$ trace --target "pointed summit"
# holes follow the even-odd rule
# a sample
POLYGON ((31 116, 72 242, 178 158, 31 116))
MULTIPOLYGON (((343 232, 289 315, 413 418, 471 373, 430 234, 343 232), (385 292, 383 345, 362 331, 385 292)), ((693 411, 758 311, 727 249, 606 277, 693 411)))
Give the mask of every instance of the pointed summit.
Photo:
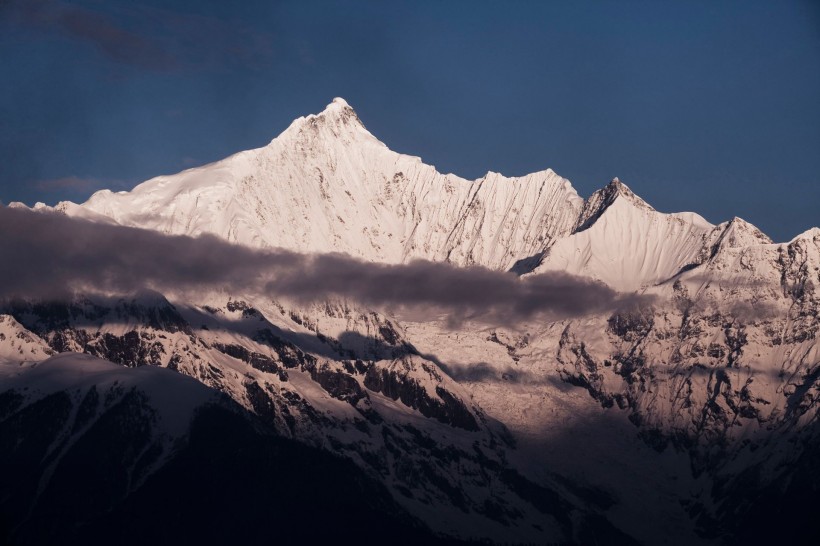
POLYGON ((576 231, 583 231, 589 227, 614 203, 620 198, 624 199, 632 205, 642 209, 653 211, 655 210, 642 199, 638 196, 625 184, 620 181, 618 177, 615 177, 603 188, 594 192, 586 202, 577 224, 576 231))
POLYGON ((731 234, 733 240, 741 242, 744 245, 765 244, 769 244, 773 243, 772 239, 754 225, 739 217, 735 216, 726 225, 726 232, 731 234))
POLYGON ((633 192, 626 184, 622 183, 618 177, 614 177, 610 183, 599 191, 605 194, 614 201, 615 197, 622 196, 639 206, 653 208, 633 192))
POLYGON ((313 141, 322 136, 333 139, 349 142, 357 140, 363 137, 368 140, 377 141, 364 126, 356 113, 346 100, 340 97, 336 97, 319 113, 297 118, 284 132, 271 142, 272 144, 283 137, 290 138, 305 139, 313 141))
POLYGON ((313 117, 319 118, 321 117, 330 118, 338 118, 343 121, 354 120, 361 126, 361 122, 356 113, 346 100, 340 97, 335 97, 325 108, 321 113, 314 116, 308 116, 308 120, 313 117))
POLYGON ((713 259, 721 250, 754 246, 764 244, 771 244, 772 240, 755 226, 738 217, 735 217, 730 220, 722 223, 714 227, 709 238, 714 241, 709 248, 703 250, 703 257, 702 261, 706 259, 707 250, 708 250, 708 259, 713 259))
POLYGON ((719 256, 727 252, 731 253, 735 249, 764 245, 774 243, 771 239, 755 226, 736 216, 730 220, 714 226, 709 234, 704 237, 709 242, 701 251, 698 257, 692 263, 700 266, 708 261, 720 260, 719 256))

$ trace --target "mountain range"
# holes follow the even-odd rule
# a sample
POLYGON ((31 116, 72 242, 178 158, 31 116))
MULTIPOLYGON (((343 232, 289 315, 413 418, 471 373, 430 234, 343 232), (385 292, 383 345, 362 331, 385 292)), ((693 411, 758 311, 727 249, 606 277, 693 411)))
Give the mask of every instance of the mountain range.
POLYGON ((346 101, 337 98, 320 114, 299 118, 266 146, 174 175, 154 178, 127 192, 98 191, 84 204, 34 205, 34 212, 170 235, 210 236, 257 250, 283 249, 306 254, 342 253, 374 266, 426 261, 506 272, 524 281, 560 271, 642 299, 637 304, 570 316, 538 317, 497 325, 475 316, 455 323, 442 313, 418 314, 337 297, 309 303, 235 290, 175 290, 117 294, 88 291, 66 299, 8 298, 0 307, 0 468, 0 535, 11 544, 51 542, 60 536, 91 542, 171 542, 239 537, 252 544, 304 538, 325 540, 349 531, 361 541, 622 544, 727 544, 810 541, 820 479, 820 351, 820 228, 778 244, 740 217, 715 225, 694 213, 659 213, 617 178, 585 199, 551 169, 513 179, 494 173, 469 181, 390 150, 369 132, 346 101))

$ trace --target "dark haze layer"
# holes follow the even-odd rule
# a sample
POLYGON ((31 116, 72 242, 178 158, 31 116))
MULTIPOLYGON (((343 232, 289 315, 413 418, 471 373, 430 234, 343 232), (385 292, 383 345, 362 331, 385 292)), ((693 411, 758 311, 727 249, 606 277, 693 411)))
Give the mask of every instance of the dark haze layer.
POLYGON ((441 263, 418 260, 405 264, 379 264, 362 261, 343 254, 303 254, 281 249, 259 250, 232 244, 213 236, 170 236, 153 231, 70 218, 64 215, 1 207, 0 218, 0 298, 61 299, 82 291, 128 293, 144 290, 171 291, 206 289, 224 289, 236 293, 255 294, 306 302, 343 297, 366 305, 440 313, 453 323, 468 319, 491 323, 511 324, 535 317, 567 318, 642 303, 644 297, 620 294, 598 282, 558 272, 519 277, 514 274, 475 266, 463 268, 441 263))

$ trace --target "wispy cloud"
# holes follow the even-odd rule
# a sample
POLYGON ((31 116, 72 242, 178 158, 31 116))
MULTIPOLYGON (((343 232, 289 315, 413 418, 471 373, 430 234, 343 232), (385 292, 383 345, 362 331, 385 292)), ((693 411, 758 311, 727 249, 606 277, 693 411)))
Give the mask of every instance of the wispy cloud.
POLYGON ((0 4, 0 9, 20 22, 47 32, 58 32, 71 39, 92 45, 110 60, 120 64, 155 71, 165 71, 179 69, 222 69, 235 66, 259 68, 267 65, 273 56, 273 36, 238 22, 227 21, 214 17, 130 3, 94 3, 88 5, 60 0, 7 0, 0 4))
POLYGON ((55 13, 54 22, 71 36, 91 43, 103 53, 115 61, 140 67, 162 70, 173 68, 179 61, 157 41, 133 31, 129 30, 107 15, 82 8, 63 4, 61 9, 55 13))
POLYGON ((252 293, 303 302, 345 298, 378 308, 407 309, 435 316, 445 315, 453 325, 469 319, 495 325, 513 325, 536 317, 567 318, 649 302, 646 298, 618 293, 602 284, 563 273, 551 273, 520 278, 513 274, 476 267, 462 268, 443 263, 416 261, 403 265, 373 264, 340 254, 307 255, 285 250, 260 251, 228 243, 213 236, 198 237, 168 236, 156 232, 74 219, 59 214, 0 208, 0 255, 7 257, 0 262, 0 298, 66 298, 79 291, 101 291, 127 293, 148 289, 164 292, 218 288, 243 294, 252 293))
POLYGON ((202 162, 195 158, 190 156, 183 156, 180 160, 180 165, 186 168, 195 167, 193 166, 201 165, 202 162))
POLYGON ((112 189, 125 189, 130 185, 125 182, 120 180, 101 179, 90 177, 67 176, 58 178, 38 180, 30 184, 37 190, 43 192, 57 192, 61 191, 79 194, 86 194, 89 192, 105 188, 112 189))
POLYGON ((9 0, 5 7, 22 22, 40 29, 58 31, 71 38, 91 44, 112 60, 121 63, 143 68, 162 70, 173 67, 176 63, 174 57, 155 40, 127 28, 108 14, 58 0, 9 0))

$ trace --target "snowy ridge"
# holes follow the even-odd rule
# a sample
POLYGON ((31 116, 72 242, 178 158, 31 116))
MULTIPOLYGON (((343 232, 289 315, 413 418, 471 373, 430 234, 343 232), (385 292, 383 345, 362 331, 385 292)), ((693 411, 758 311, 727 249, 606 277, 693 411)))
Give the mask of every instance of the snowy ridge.
POLYGON ((230 241, 257 247, 280 247, 306 252, 342 252, 371 261, 398 263, 418 258, 527 273, 540 266, 540 270, 562 270, 594 278, 622 291, 639 290, 667 280, 686 268, 696 267, 711 256, 718 246, 767 244, 771 241, 755 227, 738 219, 715 227, 695 213, 658 213, 617 178, 583 201, 568 182, 549 169, 513 179, 491 172, 474 182, 440 172, 418 158, 393 152, 366 129, 352 107, 338 97, 321 113, 299 118, 265 147, 239 153, 212 164, 145 181, 130 192, 98 191, 83 205, 63 201, 54 208, 69 215, 180 234, 212 233, 230 241))
POLYGON ((216 163, 147 181, 130 192, 97 191, 82 207, 64 201, 55 207, 66 214, 94 219, 108 217, 119 223, 177 234, 213 233, 233 242, 260 247, 274 246, 303 251, 324 252, 337 251, 374 261, 400 262, 420 258, 508 269, 519 259, 542 253, 555 239, 570 232, 584 203, 568 182, 550 170, 512 179, 493 173, 474 181, 441 174, 415 157, 394 153, 365 129, 355 112, 342 99, 337 99, 320 114, 298 119, 264 148, 239 153, 216 163))

